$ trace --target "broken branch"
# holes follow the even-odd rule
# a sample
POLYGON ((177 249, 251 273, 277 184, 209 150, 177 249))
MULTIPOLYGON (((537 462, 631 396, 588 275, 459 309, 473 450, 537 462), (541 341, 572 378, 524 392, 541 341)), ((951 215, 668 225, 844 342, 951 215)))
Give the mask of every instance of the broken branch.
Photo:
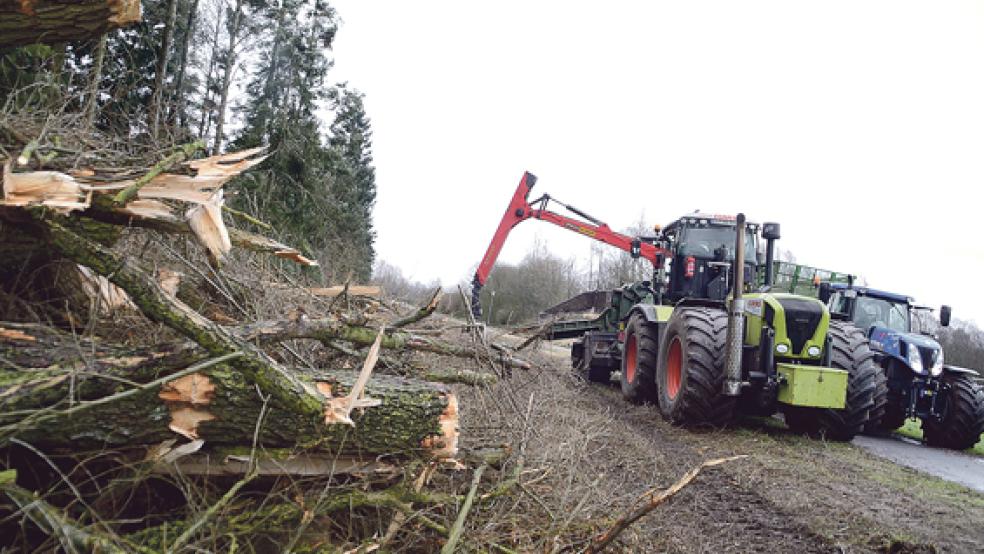
POLYGON ((641 498, 649 498, 643 505, 632 509, 619 518, 608 530, 594 538, 586 552, 590 554, 600 552, 609 546, 617 537, 623 531, 636 521, 643 517, 668 500, 693 481, 703 469, 748 457, 745 454, 731 457, 706 461, 689 471, 670 487, 662 491, 654 489, 644 494, 641 498))
POLYGON ((470 489, 465 499, 457 518, 454 523, 449 534, 447 541, 441 550, 441 554, 453 554, 463 532, 464 524, 474 501, 481 478, 487 466, 486 464, 482 464, 476 471, 473 477, 470 489))
POLYGON ((392 329, 401 328, 421 320, 431 315, 436 309, 440 301, 442 294, 442 288, 437 288, 432 295, 426 304, 420 307, 417 311, 410 315, 400 319, 390 325, 392 329))
MULTIPOLYGON (((235 328, 228 328, 230 332, 247 341, 257 340, 261 343, 273 343, 296 339, 309 339, 318 340, 325 344, 341 340, 364 346, 373 344, 378 332, 370 327, 346 323, 335 318, 311 319, 304 318, 297 320, 281 320, 263 321, 235 328)), ((385 335, 381 343, 382 348, 397 350, 418 350, 457 357, 468 358, 488 355, 487 350, 453 344, 403 331, 398 332, 392 331, 385 335)), ((527 370, 532 368, 529 362, 513 357, 504 351, 500 351, 496 360, 508 367, 527 370)))
POLYGON ((141 188, 150 183, 155 177, 168 170, 175 165, 191 157, 196 152, 204 147, 204 143, 201 140, 181 146, 178 150, 156 164, 145 174, 130 185, 116 194, 113 201, 116 205, 125 205, 131 200, 136 197, 141 188))

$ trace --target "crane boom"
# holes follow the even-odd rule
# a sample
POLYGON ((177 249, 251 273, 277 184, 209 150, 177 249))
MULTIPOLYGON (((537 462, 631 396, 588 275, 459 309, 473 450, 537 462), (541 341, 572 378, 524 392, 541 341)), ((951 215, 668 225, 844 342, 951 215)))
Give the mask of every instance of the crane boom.
POLYGON ((606 224, 571 206, 561 203, 564 207, 584 220, 561 215, 546 208, 551 197, 547 194, 531 202, 527 198, 537 180, 536 176, 526 171, 510 201, 472 281, 471 309, 476 318, 481 317, 480 293, 511 230, 520 223, 528 219, 539 219, 580 234, 628 252, 635 258, 643 258, 650 261, 656 267, 661 266, 663 258, 670 252, 649 242, 614 231, 606 224))

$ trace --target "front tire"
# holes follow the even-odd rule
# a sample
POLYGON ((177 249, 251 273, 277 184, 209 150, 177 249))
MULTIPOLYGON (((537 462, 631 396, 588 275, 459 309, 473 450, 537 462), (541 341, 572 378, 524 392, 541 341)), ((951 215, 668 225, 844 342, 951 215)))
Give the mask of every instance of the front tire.
POLYGON ((815 408, 789 406, 784 409, 786 423, 793 431, 816 435, 837 441, 850 441, 863 430, 868 420, 870 411, 874 407, 878 376, 880 369, 874 362, 874 357, 869 347, 867 338, 861 330, 848 323, 839 321, 830 321, 831 367, 848 371, 848 381, 845 408, 841 409, 815 408))
POLYGON ((952 374, 943 376, 943 381, 949 388, 945 412, 942 421, 938 422, 932 419, 923 420, 922 427, 926 443, 932 446, 961 450, 970 448, 979 441, 984 428, 984 390, 967 375, 963 374, 952 374))
POLYGON ((625 341, 622 354, 620 383, 623 396, 628 400, 635 403, 641 403, 654 400, 656 396, 655 372, 656 368, 658 348, 658 333, 656 327, 648 323, 642 315, 637 313, 631 316, 625 329, 625 341))
POLYGON ((728 317, 725 311, 709 308, 676 308, 673 313, 661 342, 656 378, 658 405, 663 418, 675 424, 693 426, 704 425, 722 427, 731 422, 737 398, 723 394, 725 346, 728 317))

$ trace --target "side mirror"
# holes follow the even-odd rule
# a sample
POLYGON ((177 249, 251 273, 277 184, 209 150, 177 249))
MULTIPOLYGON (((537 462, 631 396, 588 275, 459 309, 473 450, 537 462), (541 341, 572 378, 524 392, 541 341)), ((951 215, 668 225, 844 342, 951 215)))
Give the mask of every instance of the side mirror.
POLYGON ((779 223, 772 222, 768 222, 763 224, 762 229, 762 237, 767 240, 776 240, 780 239, 780 227, 779 223))
POLYGON ((830 296, 831 298, 832 292, 831 287, 829 282, 821 282, 819 285, 818 295, 818 299, 825 304, 829 304, 830 296))
POLYGON ((940 322, 941 326, 946 327, 950 324, 952 308, 947 305, 942 305, 940 312, 940 322))

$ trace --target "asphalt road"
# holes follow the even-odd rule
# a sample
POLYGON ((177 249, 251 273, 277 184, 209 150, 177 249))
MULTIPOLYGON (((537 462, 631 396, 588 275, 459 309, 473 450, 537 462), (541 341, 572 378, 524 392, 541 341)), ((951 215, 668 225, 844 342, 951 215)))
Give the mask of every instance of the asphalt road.
POLYGON ((968 487, 984 494, 984 458, 955 451, 926 446, 912 439, 897 436, 885 437, 858 436, 853 440, 854 444, 876 455, 897 463, 968 487))

